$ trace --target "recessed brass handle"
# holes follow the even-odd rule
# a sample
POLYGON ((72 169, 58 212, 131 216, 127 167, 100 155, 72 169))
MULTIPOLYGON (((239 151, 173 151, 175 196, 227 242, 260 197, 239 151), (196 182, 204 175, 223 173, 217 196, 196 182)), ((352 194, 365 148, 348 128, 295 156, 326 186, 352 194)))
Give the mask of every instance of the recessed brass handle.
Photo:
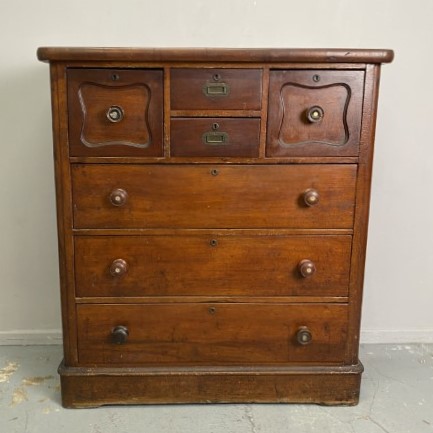
POLYGON ((312 334, 308 327, 304 326, 301 326, 298 330, 296 336, 297 340, 300 345, 305 345, 303 346, 310 344, 312 341, 312 334))
POLYGON ((207 145, 225 145, 229 144, 229 135, 225 132, 214 131, 211 131, 204 133, 202 137, 202 142, 207 145))
POLYGON ((320 197, 318 191, 314 189, 307 189, 303 194, 303 198, 306 205, 310 207, 313 206, 317 205, 319 203, 320 197))
POLYGON ((317 123, 321 121, 323 119, 324 115, 324 110, 319 106, 314 106, 307 109, 306 115, 309 122, 313 123, 317 123))
POLYGON ((124 206, 127 201, 128 196, 127 192, 123 189, 119 188, 113 190, 110 194, 109 198, 112 205, 115 206, 119 207, 124 206))
POLYGON ((111 106, 108 110, 106 114, 107 119, 112 123, 116 123, 120 122, 123 118, 124 117, 124 113, 123 109, 119 106, 111 106))
POLYGON ((230 92, 230 87, 227 83, 221 82, 209 82, 211 83, 206 83, 203 87, 203 93, 208 97, 219 97, 228 96, 230 92))
POLYGON ((122 325, 115 326, 111 333, 112 338, 112 342, 116 344, 124 344, 127 342, 129 335, 129 331, 127 327, 122 325))
POLYGON ((128 265, 126 261, 123 259, 115 259, 112 263, 110 267, 110 274, 113 276, 121 276, 127 273, 128 269, 128 265))
POLYGON ((298 264, 298 270, 302 277, 307 278, 313 276, 316 272, 316 267, 313 261, 312 261, 308 259, 302 259, 298 264))

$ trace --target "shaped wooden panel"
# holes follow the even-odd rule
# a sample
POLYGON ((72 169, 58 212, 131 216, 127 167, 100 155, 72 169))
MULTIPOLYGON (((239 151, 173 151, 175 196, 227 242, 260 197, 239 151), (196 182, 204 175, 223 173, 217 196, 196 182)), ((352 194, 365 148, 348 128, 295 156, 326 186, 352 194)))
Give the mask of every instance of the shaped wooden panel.
POLYGON ((361 117, 364 77, 364 71, 332 71, 310 70, 308 71, 271 71, 270 76, 269 105, 267 144, 266 156, 356 156, 358 152, 361 123, 361 117))
POLYGON ((70 156, 162 156, 163 93, 163 71, 155 70, 76 69, 69 69, 68 74, 68 104, 71 115, 69 119, 70 156))

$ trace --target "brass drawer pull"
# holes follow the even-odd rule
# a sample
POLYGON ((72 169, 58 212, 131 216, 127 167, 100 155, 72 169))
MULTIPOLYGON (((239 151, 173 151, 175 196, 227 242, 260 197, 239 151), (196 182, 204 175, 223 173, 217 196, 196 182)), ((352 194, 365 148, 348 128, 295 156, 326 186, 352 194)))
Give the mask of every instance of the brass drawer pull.
POLYGON ((114 328, 111 333, 112 338, 112 342, 115 344, 125 344, 127 341, 129 334, 128 328, 125 326, 119 325, 114 328))
POLYGON ((210 131, 203 134, 202 139, 203 143, 207 145, 225 145, 229 144, 229 135, 224 132, 210 131))
POLYGON ((301 326, 298 330, 296 336, 297 340, 299 344, 304 346, 310 344, 312 341, 312 334, 308 327, 304 326, 301 326))
POLYGON ((227 83, 221 82, 215 82, 213 83, 206 83, 203 87, 203 93, 208 97, 215 97, 228 96, 230 92, 230 87, 227 83))
POLYGON ((119 106, 111 106, 108 110, 106 114, 107 119, 112 123, 116 123, 120 122, 123 118, 124 117, 124 113, 123 109, 119 106))
POLYGON ((112 262, 112 263, 110 267, 110 274, 115 277, 125 275, 128 270, 128 266, 127 262, 123 259, 117 259, 112 262))

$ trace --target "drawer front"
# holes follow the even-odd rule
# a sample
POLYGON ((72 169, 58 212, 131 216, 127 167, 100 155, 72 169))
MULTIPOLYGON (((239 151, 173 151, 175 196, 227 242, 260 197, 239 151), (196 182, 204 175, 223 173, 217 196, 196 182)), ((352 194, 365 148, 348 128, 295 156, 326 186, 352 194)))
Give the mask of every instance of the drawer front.
POLYGON ((258 157, 259 153, 260 119, 212 118, 179 118, 171 120, 171 156, 223 156, 246 157, 258 157))
POLYGON ((74 226, 78 228, 263 228, 352 228, 353 220, 356 172, 356 165, 286 165, 266 166, 184 165, 96 165, 73 164, 72 171, 74 226))
POLYGON ((269 105, 267 147, 267 156, 273 157, 290 156, 358 156, 364 80, 364 71, 332 71, 312 70, 310 71, 270 71, 269 105))
POLYGON ((78 236, 75 240, 75 268, 77 296, 106 296, 113 297, 144 296, 232 295, 245 296, 347 296, 348 290, 351 243, 351 236, 325 236, 205 235, 184 234, 173 236, 78 236))
POLYGON ((265 363, 280 364, 301 362, 314 363, 340 363, 344 362, 348 323, 347 304, 292 305, 288 304, 186 304, 122 305, 78 305, 78 352, 80 364, 138 364, 217 365, 265 363), (298 338, 303 342, 308 344, 299 343, 298 338))
POLYGON ((260 110, 261 106, 262 80, 262 71, 253 69, 220 69, 210 68, 206 69, 171 69, 171 110, 206 110, 227 109, 246 110, 260 110))
POLYGON ((161 156, 163 139, 162 133, 163 117, 163 72, 159 70, 82 69, 68 69, 68 76, 69 142, 71 156, 161 156))

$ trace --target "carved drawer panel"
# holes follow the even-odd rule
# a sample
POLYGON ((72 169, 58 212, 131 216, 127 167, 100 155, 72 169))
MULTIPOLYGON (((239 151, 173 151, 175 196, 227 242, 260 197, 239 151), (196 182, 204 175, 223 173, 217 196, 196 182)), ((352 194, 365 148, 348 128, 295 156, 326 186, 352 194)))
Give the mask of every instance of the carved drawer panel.
POLYGON ((111 305, 77 305, 78 341, 78 355, 81 364, 148 364, 161 365, 166 364, 191 365, 282 364, 301 362, 342 363, 345 355, 348 319, 347 304, 316 304, 306 305, 242 303, 207 304, 179 303, 173 304, 111 305))
POLYGON ((163 72, 158 70, 76 69, 68 69, 68 106, 70 111, 69 122, 69 143, 71 156, 162 156, 163 94, 163 72))
POLYGON ((189 234, 166 236, 78 236, 75 241, 75 255, 76 293, 78 297, 93 296, 127 297, 132 296, 173 296, 204 295, 214 296, 227 295, 250 296, 347 296, 349 279, 351 236, 302 236, 230 234, 189 234))
POLYGON ((220 156, 257 157, 259 153, 260 119, 230 118, 175 118, 171 120, 171 156, 220 156))
POLYGON ((278 228, 351 228, 353 224, 355 189, 357 166, 352 164, 342 165, 241 165, 234 166, 214 164, 204 165, 96 165, 74 164, 72 168, 74 223, 76 228, 278 228))
POLYGON ((358 154, 360 132, 364 78, 364 71, 327 71, 317 70, 303 71, 271 71, 270 76, 268 127, 267 140, 267 156, 354 156, 358 154))
POLYGON ((228 110, 232 109, 239 110, 260 110, 261 106, 262 78, 262 71, 258 69, 225 69, 206 68, 201 69, 171 69, 171 110, 215 110, 219 109, 228 110))

